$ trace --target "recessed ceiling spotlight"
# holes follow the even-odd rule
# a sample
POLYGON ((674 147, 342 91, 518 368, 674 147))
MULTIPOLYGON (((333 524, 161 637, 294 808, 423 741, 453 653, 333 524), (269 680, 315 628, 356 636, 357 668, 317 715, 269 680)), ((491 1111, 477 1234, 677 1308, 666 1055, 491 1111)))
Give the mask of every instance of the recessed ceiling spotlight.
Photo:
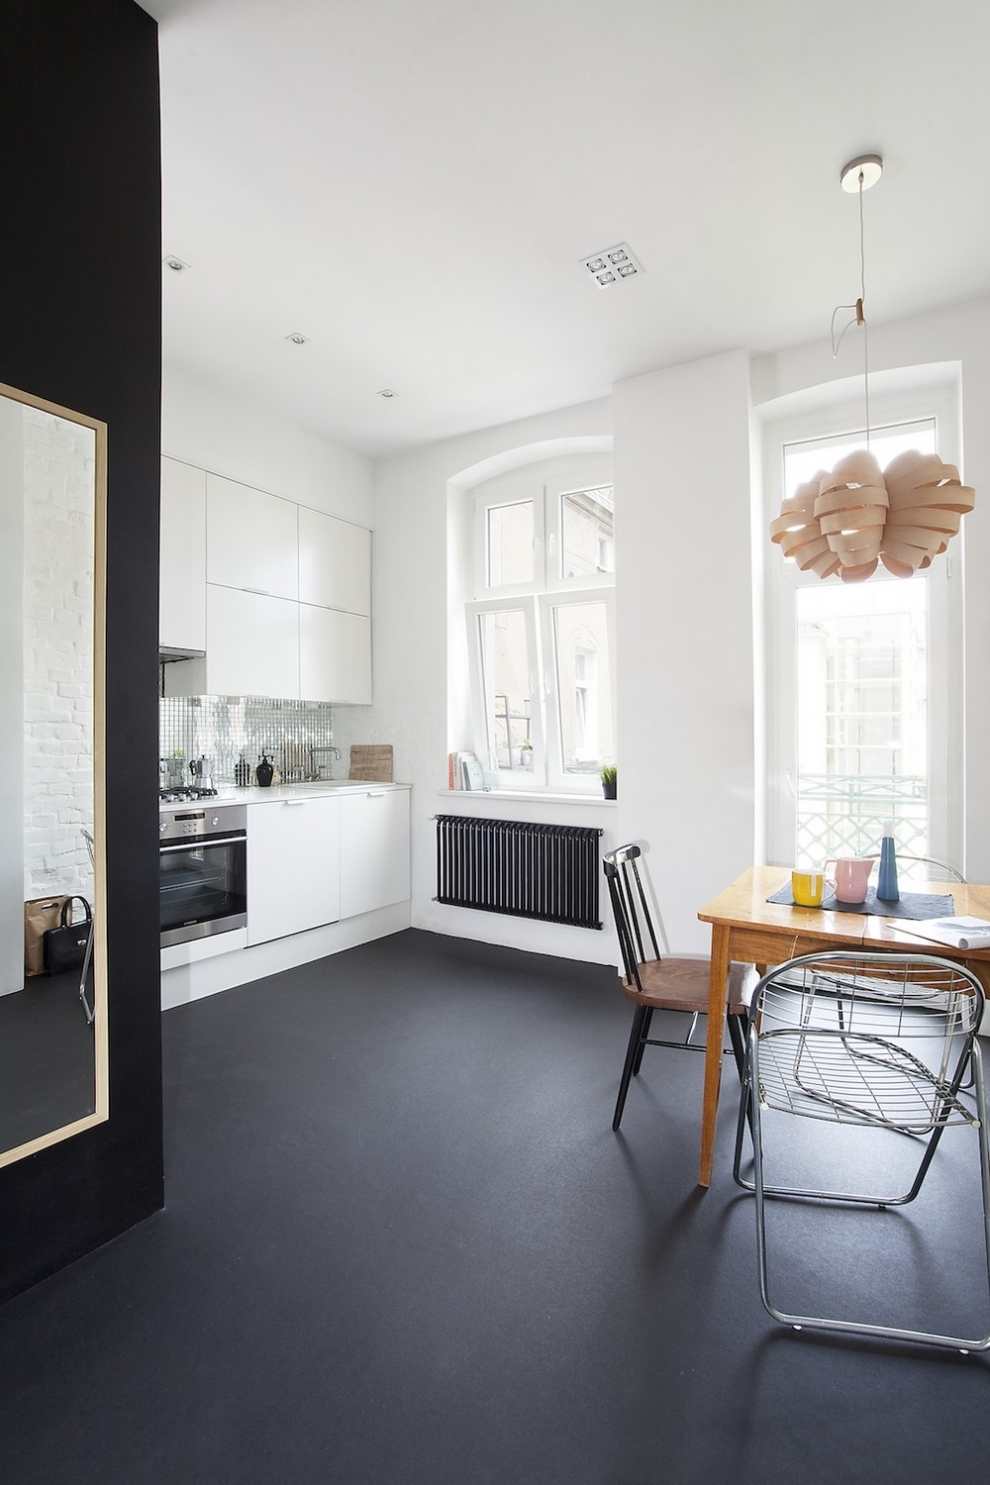
POLYGON ((165 267, 176 273, 181 273, 189 269, 191 265, 173 254, 169 254, 162 260, 165 267))
POLYGON ((642 265, 637 261, 628 244, 621 243, 581 260, 581 265, 590 275, 593 283, 599 288, 608 288, 621 280, 644 273, 642 265))
POLYGON ((377 395, 388 400, 394 398, 396 394, 393 389, 387 387, 378 391, 377 395))
POLYGON ((310 342, 310 338, 299 332, 292 332, 284 338, 294 345, 301 346, 310 342))

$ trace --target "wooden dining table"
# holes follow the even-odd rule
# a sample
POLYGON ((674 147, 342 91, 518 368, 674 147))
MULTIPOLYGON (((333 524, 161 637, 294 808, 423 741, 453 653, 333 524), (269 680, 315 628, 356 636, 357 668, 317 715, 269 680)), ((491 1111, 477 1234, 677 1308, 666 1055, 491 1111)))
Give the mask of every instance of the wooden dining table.
MULTIPOLYGON (((923 938, 924 922, 897 918, 894 904, 890 916, 798 907, 766 901, 790 880, 790 869, 778 867, 752 867, 697 913, 700 920, 710 924, 712 932, 699 1181, 702 1188, 710 1186, 720 1086, 726 1006, 726 981, 730 961, 765 967, 808 953, 840 949, 884 950, 934 953, 962 962, 977 975, 990 997, 990 950, 964 952, 923 938)), ((901 880, 901 892, 951 894, 954 906, 944 914, 969 915, 990 920, 990 886, 957 883, 901 880)))

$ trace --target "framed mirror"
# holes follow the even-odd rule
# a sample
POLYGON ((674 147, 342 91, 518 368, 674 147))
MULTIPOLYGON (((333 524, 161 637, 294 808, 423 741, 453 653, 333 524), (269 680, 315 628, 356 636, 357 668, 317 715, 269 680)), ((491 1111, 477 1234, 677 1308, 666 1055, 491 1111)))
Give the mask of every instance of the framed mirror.
POLYGON ((0 383, 0 926, 0 1166, 11 1163, 108 1118, 104 713, 106 424, 0 383))

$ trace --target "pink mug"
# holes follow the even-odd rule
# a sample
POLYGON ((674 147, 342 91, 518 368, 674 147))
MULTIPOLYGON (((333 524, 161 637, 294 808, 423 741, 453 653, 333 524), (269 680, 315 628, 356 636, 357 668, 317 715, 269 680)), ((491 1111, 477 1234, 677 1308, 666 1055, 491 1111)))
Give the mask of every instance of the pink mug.
POLYGON ((831 858, 824 863, 826 872, 829 865, 835 865, 834 884, 837 901, 850 904, 859 904, 866 900, 869 879, 874 863, 871 858, 831 858))

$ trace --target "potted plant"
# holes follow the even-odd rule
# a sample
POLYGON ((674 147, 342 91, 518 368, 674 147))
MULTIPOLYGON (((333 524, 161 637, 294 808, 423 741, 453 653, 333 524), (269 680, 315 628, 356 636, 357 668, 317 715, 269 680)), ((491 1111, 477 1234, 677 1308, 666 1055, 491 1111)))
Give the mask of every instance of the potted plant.
POLYGON ((533 765, 533 746, 531 741, 528 737, 523 739, 520 745, 520 766, 525 769, 531 769, 533 765))
POLYGON ((617 767, 613 765, 604 765, 600 772, 604 799, 617 799, 617 767))

